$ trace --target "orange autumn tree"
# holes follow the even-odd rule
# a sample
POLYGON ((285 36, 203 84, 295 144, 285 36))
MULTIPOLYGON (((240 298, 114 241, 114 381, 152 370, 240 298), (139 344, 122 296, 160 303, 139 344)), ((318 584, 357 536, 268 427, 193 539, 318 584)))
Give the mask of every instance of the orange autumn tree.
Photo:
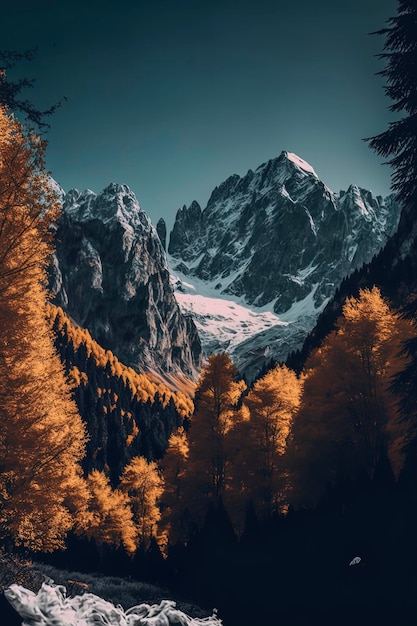
POLYGON ((329 334, 321 347, 314 352, 307 362, 305 370, 306 377, 302 405, 292 427, 289 461, 293 467, 293 498, 296 503, 313 504, 320 499, 328 487, 343 479, 366 475, 372 478, 380 462, 388 458, 395 475, 400 470, 402 461, 401 453, 407 436, 407 423, 399 419, 398 401, 392 390, 393 376, 405 367, 407 359, 402 350, 403 342, 415 334, 412 325, 392 310, 377 288, 360 290, 359 298, 348 298, 334 331, 329 334))
POLYGON ((123 546, 128 554, 134 554, 137 544, 137 529, 133 520, 133 515, 128 496, 119 489, 112 489, 109 480, 105 473, 94 469, 86 479, 88 494, 87 507, 82 511, 78 511, 76 529, 76 534, 95 540, 98 546, 110 545, 118 547, 123 546))
POLYGON ((183 426, 171 434, 168 444, 168 448, 161 462, 164 480, 164 488, 161 498, 162 510, 161 519, 159 525, 159 533, 166 547, 167 543, 175 544, 180 540, 185 540, 189 532, 186 520, 183 519, 184 479, 189 452, 189 446, 187 436, 183 426))
POLYGON ((46 300, 46 269, 51 251, 51 224, 59 215, 59 206, 51 190, 43 162, 44 144, 34 132, 25 129, 4 107, 0 107, 0 538, 12 537, 14 541, 34 549, 51 550, 62 546, 67 532, 73 525, 73 509, 80 504, 74 496, 81 481, 79 462, 84 454, 85 430, 68 387, 59 358, 54 349, 50 330, 45 318, 46 300))
POLYGON ((134 457, 131 461, 125 468, 121 477, 120 486, 121 491, 128 496, 138 534, 138 541, 146 547, 149 547, 151 538, 157 536, 157 525, 160 519, 159 501, 163 491, 163 478, 155 462, 148 462, 144 457, 134 457))
POLYGON ((255 383, 244 400, 241 411, 241 419, 230 435, 236 447, 235 460, 233 467, 235 505, 234 509, 237 525, 241 527, 247 507, 251 500, 259 519, 269 519, 279 512, 284 500, 287 473, 284 460, 287 439, 294 416, 300 405, 302 389, 302 382, 295 373, 284 365, 277 365, 255 383))
POLYGON ((236 404, 247 385, 241 380, 237 380, 238 371, 226 353, 211 355, 198 380, 196 395, 196 409, 192 418, 188 436, 189 448, 188 458, 184 478, 184 492, 183 505, 189 510, 192 519, 201 524, 210 502, 217 506, 221 499, 227 500, 227 492, 230 486, 232 462, 229 434, 237 418, 236 404))

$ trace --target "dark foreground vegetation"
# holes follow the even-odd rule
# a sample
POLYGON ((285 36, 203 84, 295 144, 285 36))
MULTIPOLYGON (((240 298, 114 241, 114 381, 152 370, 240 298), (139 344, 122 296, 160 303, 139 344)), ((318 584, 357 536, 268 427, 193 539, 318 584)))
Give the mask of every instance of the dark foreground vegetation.
POLYGON ((289 511, 287 515, 261 525, 250 510, 244 532, 238 542, 224 508, 209 511, 204 528, 185 546, 172 547, 167 558, 163 559, 155 543, 146 553, 130 558, 119 553, 103 553, 91 542, 87 545, 74 543, 66 553, 52 555, 47 559, 59 566, 84 572, 100 570, 108 575, 150 581, 166 588, 170 597, 182 597, 205 608, 207 614, 216 606, 225 626, 266 625, 359 624, 392 624, 404 626, 415 624, 417 613, 417 541, 415 531, 417 520, 417 500, 405 482, 395 483, 388 467, 381 466, 373 481, 363 480, 355 484, 344 483, 333 489, 316 509, 307 511, 289 511), (361 558, 359 564, 349 565, 356 556, 361 558))

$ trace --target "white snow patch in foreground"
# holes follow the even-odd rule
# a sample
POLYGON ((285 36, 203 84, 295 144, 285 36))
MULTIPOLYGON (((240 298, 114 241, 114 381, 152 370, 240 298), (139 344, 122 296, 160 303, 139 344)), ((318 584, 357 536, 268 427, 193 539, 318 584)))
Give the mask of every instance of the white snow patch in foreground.
POLYGON ((97 626, 101 625, 122 626, 168 626, 172 624, 179 624, 183 626, 221 626, 222 622, 216 615, 214 610, 212 616, 203 619, 191 617, 175 608, 175 602, 168 600, 164 600, 159 604, 149 605, 145 603, 133 607, 125 611, 120 605, 116 607, 111 603, 91 593, 70 597, 66 597, 66 590, 64 586, 44 583, 37 594, 17 584, 11 585, 4 593, 9 602, 24 620, 22 626, 97 626))

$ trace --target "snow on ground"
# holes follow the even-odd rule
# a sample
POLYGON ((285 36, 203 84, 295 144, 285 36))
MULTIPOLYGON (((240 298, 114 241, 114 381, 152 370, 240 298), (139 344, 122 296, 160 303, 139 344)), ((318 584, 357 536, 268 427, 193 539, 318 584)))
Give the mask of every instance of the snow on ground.
POLYGON ((221 343, 224 348, 230 351, 245 340, 274 326, 281 325, 287 325, 287 322, 282 322, 276 314, 267 311, 263 312, 256 311, 232 301, 195 294, 188 294, 177 291, 176 297, 182 311, 192 315, 204 345, 213 345, 221 343))
POLYGON ((88 626, 107 625, 116 626, 168 626, 175 623, 184 626, 221 626, 222 622, 217 617, 214 611, 212 616, 203 619, 190 617, 176 608, 175 602, 168 600, 164 600, 159 604, 152 605, 145 603, 132 607, 125 611, 120 605, 116 607, 111 603, 92 593, 67 597, 65 586, 50 583, 43 583, 41 588, 37 594, 17 584, 11 585, 4 593, 7 599, 20 616, 24 619, 22 626, 88 626))
MULTIPOLYGON (((279 316, 285 322, 289 323, 298 321, 303 318, 308 319, 316 319, 321 311, 325 308, 330 298, 326 298, 320 306, 317 309, 314 302, 314 295, 320 283, 316 283, 308 295, 302 300, 294 302, 289 310, 279 316)), ((304 274, 304 279, 305 277, 307 274, 304 274)))

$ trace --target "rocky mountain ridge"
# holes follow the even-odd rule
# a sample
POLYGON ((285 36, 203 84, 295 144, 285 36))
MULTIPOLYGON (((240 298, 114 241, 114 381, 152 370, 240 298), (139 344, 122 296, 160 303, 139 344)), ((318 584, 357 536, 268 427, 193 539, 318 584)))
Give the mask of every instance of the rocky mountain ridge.
POLYGON ((270 357, 285 359, 288 353, 300 347, 306 334, 314 327, 316 319, 343 279, 372 258, 394 233, 398 225, 400 209, 391 195, 385 199, 355 185, 339 193, 332 192, 318 177, 312 166, 295 154, 283 151, 281 155, 243 176, 233 175, 214 190, 204 211, 196 202, 179 210, 170 237, 168 251, 177 296, 183 311, 193 315, 200 333, 205 351, 228 349, 242 370, 254 370, 270 357), (229 314, 233 304, 245 307, 248 312, 250 332, 229 314))
POLYGON ((400 210, 391 196, 384 199, 354 185, 344 192, 334 193, 318 177, 312 166, 293 153, 284 153, 243 176, 233 175, 214 190, 204 211, 196 202, 178 211, 166 254, 166 225, 161 219, 155 229, 128 186, 112 183, 98 195, 89 190, 62 192, 63 214, 56 226, 57 245, 50 272, 50 286, 57 304, 79 325, 88 328, 95 339, 125 362, 139 370, 153 372, 168 380, 180 376, 196 380, 202 361, 200 337, 206 356, 214 351, 227 350, 249 378, 270 358, 284 360, 289 353, 301 347, 307 334, 312 330, 319 315, 344 278, 370 260, 396 231, 400 210))
POLYGON ((244 178, 234 174, 214 190, 204 211, 196 202, 179 210, 170 237, 168 251, 180 272, 211 282, 219 293, 244 297, 248 304, 260 307, 272 302, 275 313, 284 313, 296 302, 307 296, 316 284, 315 301, 319 305, 331 294, 334 283, 370 259, 397 227, 399 215, 391 198, 384 199, 354 185, 345 192, 334 193, 319 179, 311 166, 297 156, 283 151, 280 157, 262 165, 254 172, 250 169, 244 178), (330 272, 324 270, 329 261, 332 267, 330 272), (326 274, 326 282, 321 278, 326 274))
POLYGON ((78 325, 88 328, 94 338, 106 349, 110 349, 127 364, 163 376, 184 376, 195 380, 199 372, 201 361, 201 344, 192 318, 181 313, 171 286, 165 253, 155 229, 147 215, 140 207, 135 196, 128 186, 112 183, 97 195, 88 189, 82 192, 74 189, 65 194, 61 192, 63 207, 62 215, 56 225, 56 251, 50 268, 50 288, 54 296, 54 302, 65 310, 78 325))

